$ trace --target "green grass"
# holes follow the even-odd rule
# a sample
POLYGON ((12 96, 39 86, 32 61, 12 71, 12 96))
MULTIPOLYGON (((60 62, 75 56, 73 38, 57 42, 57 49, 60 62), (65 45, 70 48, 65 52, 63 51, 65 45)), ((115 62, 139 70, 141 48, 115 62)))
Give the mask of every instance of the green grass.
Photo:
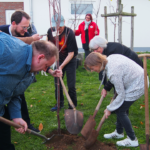
MULTIPOLYGON (((36 75, 37 82, 30 85, 30 87, 26 90, 25 95, 28 107, 31 123, 34 123, 34 127, 38 128, 39 124, 42 123, 43 125, 43 129, 40 133, 44 135, 58 128, 56 112, 51 112, 50 109, 54 106, 56 102, 54 92, 55 88, 54 87, 54 78, 51 76, 42 76, 40 72, 40 74, 36 75)), ((101 94, 101 90, 98 90, 100 82, 98 79, 98 73, 91 73, 81 68, 84 66, 79 66, 76 72, 76 85, 78 105, 76 108, 84 113, 84 125, 91 114, 93 115, 96 106, 100 98, 101 94), (83 106, 80 104, 83 103, 83 106)), ((130 109, 129 113, 129 117, 131 121, 132 125, 139 128, 133 128, 138 139, 140 144, 145 144, 146 142, 145 129, 145 108, 140 109, 140 104, 144 104, 144 96, 143 96, 133 104, 130 109), (144 123, 142 126, 141 122, 144 123)), ((12 127, 12 144, 13 142, 17 150, 47 150, 46 146, 42 143, 43 139, 27 133, 24 135, 17 132, 12 127)), ((112 132, 115 129, 116 115, 112 114, 104 123, 101 129, 99 134, 98 139, 102 142, 110 143, 111 142, 115 144, 117 140, 111 139, 113 140, 107 140, 103 138, 103 134, 112 132)), ((98 126, 98 124, 103 115, 104 110, 110 102, 110 100, 113 96, 113 89, 108 94, 106 98, 105 98, 95 119, 98 126)), ((68 102, 65 96, 65 108, 60 110, 61 129, 66 129, 65 125, 64 114, 64 110, 68 108, 68 102)), ((137 147, 138 148, 129 148, 132 150, 138 150, 141 148, 137 147)), ((147 67, 150 68, 150 60, 148 60, 147 67)), ((118 147, 117 146, 118 150, 123 150, 123 147, 118 147)), ((64 78, 65 86, 66 84, 66 78, 64 78)), ((149 75, 150 74, 150 70, 148 70, 149 75)), ((81 134, 78 135, 81 136, 81 134)))

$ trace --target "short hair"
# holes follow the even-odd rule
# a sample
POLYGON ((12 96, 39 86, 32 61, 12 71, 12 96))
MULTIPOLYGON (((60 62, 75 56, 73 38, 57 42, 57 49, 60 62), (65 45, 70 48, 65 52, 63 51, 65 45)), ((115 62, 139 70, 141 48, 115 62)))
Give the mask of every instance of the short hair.
POLYGON ((86 14, 86 16, 84 17, 89 16, 91 21, 93 21, 93 18, 91 14, 86 14))
POLYGON ((85 66, 86 70, 89 70, 89 67, 96 66, 102 66, 103 63, 104 68, 106 66, 107 62, 108 62, 106 58, 108 58, 106 56, 96 52, 93 52, 89 54, 86 58, 84 64, 84 68, 85 66))
POLYGON ((16 24, 19 24, 24 16, 27 20, 30 20, 30 16, 25 12, 21 10, 18 10, 14 12, 11 17, 11 24, 14 20, 16 24))
POLYGON ((38 40, 40 41, 36 41, 32 42, 33 56, 35 51, 36 51, 40 53, 40 54, 44 54, 46 59, 48 60, 55 56, 56 56, 57 61, 58 59, 58 50, 56 46, 51 42, 43 40, 38 40))
POLYGON ((89 44, 89 48, 92 49, 97 49, 99 47, 104 48, 108 47, 107 46, 108 41, 104 38, 100 36, 96 36, 92 39, 91 40, 89 44))

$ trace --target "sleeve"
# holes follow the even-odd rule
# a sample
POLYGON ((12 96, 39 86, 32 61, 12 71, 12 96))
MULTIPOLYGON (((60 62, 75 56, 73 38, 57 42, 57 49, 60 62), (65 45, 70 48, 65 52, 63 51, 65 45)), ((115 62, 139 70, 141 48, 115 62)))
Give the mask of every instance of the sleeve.
POLYGON ((81 33, 81 23, 76 31, 75 29, 75 36, 79 36, 81 33))
POLYGON ((97 24, 95 23, 97 34, 95 35, 99 35, 100 33, 100 31, 97 24))
POLYGON ((21 40, 25 43, 30 45, 34 40, 33 37, 15 37, 21 40))
POLYGON ((110 91, 112 89, 113 85, 109 80, 104 86, 104 88, 106 91, 110 91))
POLYGON ((68 33, 67 42, 67 46, 68 52, 73 52, 77 53, 78 50, 76 41, 75 36, 75 35, 71 29, 69 29, 68 33))
POLYGON ((51 41, 54 45, 55 43, 55 39, 52 35, 52 31, 55 31, 55 28, 49 28, 47 32, 47 37, 48 41, 51 41))
POLYGON ((113 111, 117 109, 123 104, 125 97, 125 91, 122 79, 122 75, 118 75, 120 74, 116 75, 112 75, 110 78, 111 84, 112 82, 115 87, 117 94, 118 94, 116 98, 112 103, 107 106, 107 108, 109 111, 113 111))
POLYGON ((15 96, 17 97, 13 97, 8 104, 7 104, 10 116, 10 119, 18 118, 22 118, 21 111, 21 100, 20 96, 15 96))

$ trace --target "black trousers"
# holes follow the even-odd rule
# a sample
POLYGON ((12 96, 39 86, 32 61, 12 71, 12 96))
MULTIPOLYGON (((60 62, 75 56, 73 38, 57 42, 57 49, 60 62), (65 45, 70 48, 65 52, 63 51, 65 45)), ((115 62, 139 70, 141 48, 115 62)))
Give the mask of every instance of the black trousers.
MULTIPOLYGON (((62 72, 63 70, 63 78, 66 72, 67 81, 68 89, 68 91, 69 95, 75 106, 77 106, 77 101, 76 90, 75 86, 76 80, 76 68, 77 62, 76 58, 74 58, 63 68, 62 72)), ((60 82, 59 80, 60 88, 60 106, 63 106, 64 104, 64 98, 62 86, 60 83, 60 82)), ((55 80, 55 97, 57 101, 57 78, 53 79, 55 80)), ((71 107, 70 104, 69 107, 71 107)), ((61 63, 60 64, 61 66, 61 63)))
POLYGON ((136 139, 135 138, 135 135, 133 130, 132 127, 130 120, 127 113, 127 110, 129 110, 129 107, 135 102, 133 101, 124 101, 124 102, 120 108, 119 108, 115 111, 117 115, 117 123, 116 125, 117 133, 121 134, 122 132, 123 134, 123 128, 124 128, 127 134, 130 138, 132 140, 136 139))
POLYGON ((24 94, 23 94, 21 95, 20 96, 21 100, 22 98, 21 109, 22 118, 25 122, 26 120, 26 122, 29 127, 30 123, 30 119, 28 111, 27 105, 24 94))
MULTIPOLYGON (((11 144, 11 127, 10 126, 5 124, 1 122, 0 123, 0 150, 15 150, 15 148, 13 144, 11 144)), ((10 118, 8 110, 6 106, 5 107, 5 115, 4 113, 3 117, 10 120, 10 118)))

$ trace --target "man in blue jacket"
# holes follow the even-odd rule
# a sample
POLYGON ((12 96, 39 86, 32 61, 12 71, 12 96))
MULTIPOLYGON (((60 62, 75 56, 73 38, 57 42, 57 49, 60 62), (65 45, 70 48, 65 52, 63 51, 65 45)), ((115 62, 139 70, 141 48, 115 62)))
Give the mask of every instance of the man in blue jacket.
MULTIPOLYGON (((31 46, 14 37, 9 35, 2 32, 0 32, 0 88, 0 116, 2 116, 5 118, 10 119, 24 127, 19 129, 18 132, 23 133, 27 128, 27 123, 22 119, 21 110, 21 103, 22 99, 20 97, 31 83, 32 83, 33 79, 32 72, 36 72, 41 71, 41 70, 46 71, 48 67, 52 65, 58 58, 58 51, 55 45, 50 42, 44 41, 42 40, 33 42, 31 46)), ((1 122, 0 123, 0 150, 15 150, 14 146, 11 142, 11 131, 10 126, 7 125, 1 122)), ((50 70, 52 75, 56 77, 56 76, 60 77, 60 73, 58 70, 52 71, 54 70, 50 70)))
MULTIPOLYGON (((12 14, 11 19, 11 25, 4 25, 0 26, 0 29, 1 31, 6 33, 10 35, 18 38, 24 41, 25 43, 30 44, 34 41, 36 41, 40 39, 41 37, 37 34, 34 35, 30 37, 30 35, 27 31, 27 30, 29 27, 30 20, 30 16, 26 13, 24 11, 18 10, 20 11, 16 11, 12 14)), ((20 96, 22 100, 22 108, 21 106, 22 117, 27 123, 28 124, 28 128, 37 132, 41 132, 38 129, 34 128, 32 124, 30 123, 30 119, 25 98, 24 94, 23 92, 20 96)))

